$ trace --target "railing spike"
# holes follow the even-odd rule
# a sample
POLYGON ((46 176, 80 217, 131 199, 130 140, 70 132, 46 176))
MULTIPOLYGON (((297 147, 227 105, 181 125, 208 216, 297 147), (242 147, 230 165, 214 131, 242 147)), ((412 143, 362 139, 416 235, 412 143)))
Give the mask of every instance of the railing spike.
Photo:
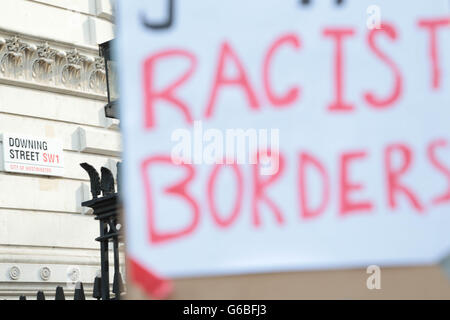
POLYGON ((58 286, 56 288, 55 300, 65 300, 65 296, 63 288, 64 287, 58 286))
POLYGON ((103 194, 103 196, 110 195, 115 193, 115 185, 114 178, 111 171, 107 168, 103 167, 101 167, 101 190, 103 194))
POLYGON ((93 291, 93 298, 100 300, 101 296, 101 278, 97 276, 96 276, 94 280, 93 291))
POLYGON ((90 178, 91 192, 93 199, 97 199, 101 192, 100 183, 100 177, 96 169, 87 163, 81 163, 80 165, 88 174, 90 178))
POLYGON ((123 282, 121 274, 118 271, 114 273, 113 289, 113 293, 117 294, 116 295, 116 296, 123 292, 123 282))
POLYGON ((77 282, 74 295, 74 300, 86 300, 83 286, 82 282, 77 282))
POLYGON ((37 294, 37 300, 45 300, 45 295, 43 291, 38 291, 37 294))

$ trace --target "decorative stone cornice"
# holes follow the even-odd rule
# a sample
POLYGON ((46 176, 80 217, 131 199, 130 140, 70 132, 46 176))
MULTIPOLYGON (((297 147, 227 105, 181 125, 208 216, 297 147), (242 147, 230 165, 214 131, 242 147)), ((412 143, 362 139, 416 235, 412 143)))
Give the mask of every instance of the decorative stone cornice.
POLYGON ((48 87, 50 90, 55 89, 62 89, 65 93, 72 92, 77 95, 86 94, 95 95, 99 97, 106 97, 106 74, 104 68, 104 60, 100 57, 80 53, 78 49, 74 48, 68 50, 59 48, 52 47, 49 43, 44 41, 35 43, 27 42, 16 35, 5 38, 0 38, 0 79, 18 81, 23 84, 27 84, 48 87))

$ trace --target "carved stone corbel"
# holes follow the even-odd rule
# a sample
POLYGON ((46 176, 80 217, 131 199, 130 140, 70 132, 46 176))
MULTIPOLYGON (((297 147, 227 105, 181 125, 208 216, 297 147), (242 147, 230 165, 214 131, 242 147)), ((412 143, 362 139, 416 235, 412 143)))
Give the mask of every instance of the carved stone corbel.
POLYGON ((0 73, 5 76, 10 77, 20 78, 24 76, 25 60, 32 49, 29 45, 21 41, 18 36, 13 36, 5 41, 4 51, 1 57, 0 62, 0 73))
POLYGON ((61 74, 61 81, 64 86, 75 89, 81 89, 82 73, 82 68, 84 61, 85 57, 79 54, 78 49, 73 49, 67 53, 67 64, 63 66, 61 74))
POLYGON ((32 79, 38 82, 44 83, 48 83, 52 82, 54 78, 55 58, 56 54, 57 54, 56 50, 52 49, 47 42, 37 46, 36 55, 32 61, 31 64, 32 79))
POLYGON ((97 93, 102 93, 106 91, 106 75, 104 62, 104 58, 98 57, 95 60, 93 68, 89 75, 88 84, 89 82, 89 89, 97 93))

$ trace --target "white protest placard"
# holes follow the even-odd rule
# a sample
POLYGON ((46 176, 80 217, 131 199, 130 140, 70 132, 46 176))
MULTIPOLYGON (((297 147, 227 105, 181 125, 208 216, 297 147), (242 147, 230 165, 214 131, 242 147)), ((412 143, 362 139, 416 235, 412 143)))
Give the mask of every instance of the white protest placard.
POLYGON ((18 134, 3 133, 3 158, 4 170, 8 172, 52 176, 62 176, 64 173, 64 158, 62 145, 62 141, 58 139, 51 139, 44 137, 29 136, 18 134))
POLYGON ((118 1, 118 53, 121 103, 121 122, 124 138, 124 185, 127 249, 135 279, 144 283, 147 271, 153 270, 166 277, 185 277, 311 269, 423 264, 435 263, 450 250, 450 56, 450 18, 447 1, 382 1, 348 0, 339 6, 333 1, 314 1, 308 6, 302 6, 300 1, 255 0, 131 1, 118 1))

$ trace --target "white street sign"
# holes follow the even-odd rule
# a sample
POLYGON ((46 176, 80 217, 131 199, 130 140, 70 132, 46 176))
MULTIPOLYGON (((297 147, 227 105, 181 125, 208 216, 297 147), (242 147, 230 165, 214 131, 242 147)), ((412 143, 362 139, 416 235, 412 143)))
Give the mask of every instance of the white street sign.
POLYGON ((62 146, 62 141, 57 139, 50 139, 43 137, 27 136, 15 134, 3 133, 3 160, 4 170, 8 172, 52 176, 62 176, 64 173, 64 158, 62 146))

